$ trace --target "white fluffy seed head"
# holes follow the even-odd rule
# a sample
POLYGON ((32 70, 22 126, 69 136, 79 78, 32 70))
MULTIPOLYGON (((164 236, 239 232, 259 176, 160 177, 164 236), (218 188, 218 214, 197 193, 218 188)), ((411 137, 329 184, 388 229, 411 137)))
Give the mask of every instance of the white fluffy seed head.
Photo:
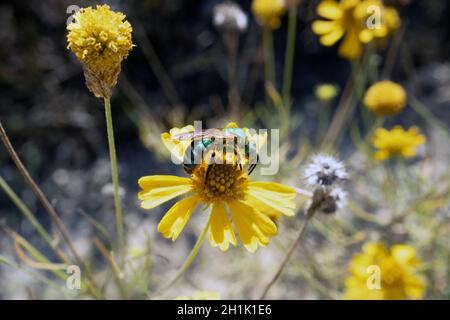
POLYGON ((317 155, 312 158, 310 163, 306 166, 303 177, 308 185, 315 187, 318 186, 328 186, 332 185, 337 181, 343 180, 347 178, 347 173, 344 164, 333 157, 328 155, 317 155))
POLYGON ((214 26, 221 30, 228 31, 233 31, 242 33, 245 32, 248 26, 248 18, 244 11, 240 7, 240 6, 232 2, 226 2, 222 3, 215 6, 213 16, 213 22, 214 26))
POLYGON ((339 187, 333 187, 329 194, 335 201, 337 210, 339 210, 345 207, 347 202, 347 192, 341 188, 339 187))

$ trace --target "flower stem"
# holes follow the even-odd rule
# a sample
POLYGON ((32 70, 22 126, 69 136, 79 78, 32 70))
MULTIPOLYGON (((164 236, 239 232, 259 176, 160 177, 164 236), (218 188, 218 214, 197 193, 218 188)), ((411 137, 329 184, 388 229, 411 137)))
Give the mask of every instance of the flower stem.
POLYGON ((239 121, 240 111, 240 97, 238 83, 238 68, 237 70, 238 62, 238 55, 239 33, 231 31, 227 32, 227 30, 223 35, 225 45, 227 52, 228 81, 228 94, 229 104, 231 107, 232 117, 239 121))
POLYGON ((432 126, 436 127, 436 128, 444 134, 445 134, 447 138, 450 138, 450 135, 446 125, 440 120, 438 116, 434 115, 421 101, 414 97, 412 97, 409 101, 409 103, 412 109, 418 114, 427 122, 432 126))
POLYGON ((159 289, 155 295, 156 296, 158 296, 171 287, 180 279, 189 268, 195 259, 204 240, 208 232, 210 224, 210 217, 209 217, 204 229, 203 230, 191 252, 175 276, 170 282, 159 289))
MULTIPOLYGON (((274 44, 273 43, 273 33, 271 29, 265 28, 263 31, 263 36, 264 56, 265 84, 265 88, 271 85, 274 86, 275 78, 274 44)), ((266 104, 271 105, 269 96, 266 92, 266 104)), ((267 92, 267 88, 265 91, 267 92)))
POLYGON ((324 137, 326 132, 326 128, 329 126, 330 120, 331 107, 330 102, 321 102, 319 113, 319 122, 317 130, 316 142, 317 146, 322 141, 324 137))
POLYGON ((364 88, 366 83, 366 70, 367 62, 370 56, 370 51, 367 50, 361 62, 359 61, 352 61, 352 71, 346 84, 337 108, 329 126, 328 131, 321 145, 321 149, 326 150, 333 149, 333 145, 339 141, 343 132, 347 128, 353 117, 356 108, 364 92, 364 88))
POLYGON ((284 68, 283 77, 283 100, 285 108, 289 110, 291 106, 291 94, 293 67, 294 62, 295 44, 296 35, 297 17, 297 4, 291 4, 289 10, 288 22, 287 39, 284 68))
POLYGON ((57 243, 52 237, 44 228, 23 201, 19 197, 11 188, 5 180, 0 176, 0 187, 6 194, 19 210, 28 220, 36 230, 39 234, 48 244, 55 252, 64 263, 70 264, 70 260, 62 251, 57 248, 57 243))
POLYGON ((116 217, 117 233, 119 245, 119 251, 121 259, 123 265, 125 261, 125 247, 123 221, 123 216, 120 196, 119 191, 119 184, 117 162, 114 134, 112 118, 110 98, 105 96, 104 100, 106 123, 110 157, 112 178, 113 182, 114 194, 114 198, 116 217))
POLYGON ((21 175, 22 175, 26 182, 45 209, 62 236, 74 258, 77 264, 84 269, 90 281, 90 288, 93 294, 100 298, 100 294, 96 288, 95 281, 89 269, 77 252, 63 223, 50 202, 43 192, 31 176, 20 159, 11 143, 0 120, 0 138, 21 175))
POLYGON ((298 246, 303 236, 310 221, 314 214, 314 211, 306 214, 305 220, 303 221, 298 234, 295 240, 284 258, 281 263, 271 280, 266 286, 262 294, 259 299, 262 300, 266 297, 269 291, 279 278, 297 246, 298 246))

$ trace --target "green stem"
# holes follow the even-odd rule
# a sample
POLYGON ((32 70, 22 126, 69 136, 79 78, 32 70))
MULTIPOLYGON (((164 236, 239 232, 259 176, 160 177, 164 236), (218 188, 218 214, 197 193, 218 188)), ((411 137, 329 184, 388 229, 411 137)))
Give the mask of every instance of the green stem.
MULTIPOLYGON (((275 78, 274 53, 273 34, 272 30, 265 28, 263 31, 263 35, 264 57, 265 79, 265 87, 267 88, 268 85, 274 86, 275 78)), ((270 98, 266 93, 267 100, 267 104, 270 105, 270 98)), ((267 92, 267 89, 265 91, 267 92)))
POLYGON ((301 241, 309 223, 314 214, 314 211, 306 213, 305 219, 303 221, 298 234, 295 240, 292 244, 289 250, 271 280, 266 286, 262 294, 259 299, 262 300, 266 297, 269 291, 279 278, 281 275, 289 260, 297 247, 301 241))
POLYGON ((292 80, 294 59, 295 47, 296 32, 297 20, 297 5, 292 4, 289 9, 288 25, 287 36, 287 42, 285 56, 285 60, 283 76, 283 100, 285 108, 289 110, 291 106, 291 94, 292 80))
POLYGON ((107 130, 109 148, 111 167, 112 176, 114 191, 114 197, 116 216, 117 231, 119 246, 119 250, 121 258, 122 264, 123 266, 125 259, 125 246, 123 226, 123 218, 121 202, 119 191, 119 184, 116 151, 114 138, 113 121, 112 123, 111 107, 110 98, 105 97, 104 100, 105 111, 107 130))
POLYGON ((238 82, 238 55, 239 33, 231 31, 229 32, 225 32, 223 36, 224 42, 227 50, 228 82, 228 96, 230 107, 231 105, 232 117, 238 121, 240 118, 240 98, 238 82))
POLYGON ((354 115, 360 101, 363 96, 367 78, 366 72, 367 68, 368 59, 371 55, 371 53, 366 53, 361 63, 354 62, 352 66, 353 72, 355 76, 355 81, 353 91, 349 102, 347 106, 340 125, 336 135, 334 142, 338 144, 353 120, 354 120, 354 115))
POLYGON ((54 242, 52 238, 38 221, 33 214, 25 204, 11 188, 4 179, 0 175, 0 187, 6 194, 19 210, 29 221, 45 241, 52 247, 54 247, 54 242))
POLYGON ((155 296, 159 296, 160 295, 175 284, 185 273, 189 268, 194 261, 205 238, 208 232, 210 224, 210 217, 209 217, 206 225, 191 252, 180 269, 179 270, 176 275, 170 282, 159 289, 155 295, 155 296))
POLYGON ((316 142, 317 146, 319 146, 319 142, 323 140, 326 132, 326 128, 328 127, 330 120, 330 112, 331 106, 329 102, 321 102, 319 114, 319 122, 317 130, 316 142))
POLYGON ((369 142, 377 128, 382 128, 386 121, 386 118, 384 117, 376 117, 374 121, 373 122, 372 126, 367 128, 367 132, 366 137, 367 142, 369 142))
POLYGON ((22 162, 9 139, 0 119, 0 139, 3 143, 8 153, 15 164, 19 172, 35 195, 47 212, 63 238, 76 261, 79 266, 84 269, 90 281, 90 288, 93 294, 97 296, 101 296, 96 287, 95 281, 90 270, 86 264, 81 258, 77 252, 71 240, 68 232, 65 226, 47 197, 32 177, 22 162))
POLYGON ((41 237, 42 237, 61 259, 61 260, 67 264, 70 264, 70 259, 61 251, 57 248, 57 243, 39 222, 30 210, 26 205, 11 188, 5 180, 0 176, 0 187, 6 194, 19 210, 28 220, 37 231, 41 237))
POLYGON ((427 122, 432 126, 436 127, 437 129, 443 133, 450 139, 450 135, 446 125, 436 116, 420 101, 414 97, 410 99, 409 103, 412 109, 418 114, 427 122))

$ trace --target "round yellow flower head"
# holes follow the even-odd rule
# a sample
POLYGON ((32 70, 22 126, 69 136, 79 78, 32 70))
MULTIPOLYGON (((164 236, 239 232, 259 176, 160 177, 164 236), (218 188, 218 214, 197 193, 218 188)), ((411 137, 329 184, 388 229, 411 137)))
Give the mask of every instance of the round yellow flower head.
POLYGON ((315 89, 315 94, 318 99, 323 102, 328 102, 334 99, 338 93, 339 89, 340 88, 336 85, 330 84, 319 84, 315 89))
POLYGON ((94 93, 96 97, 109 97, 111 94, 111 88, 116 85, 118 76, 121 68, 121 61, 126 58, 133 47, 131 36, 132 28, 129 22, 124 20, 126 17, 123 13, 111 11, 109 5, 99 5, 94 9, 91 7, 83 8, 74 15, 74 21, 67 26, 68 33, 67 37, 68 43, 68 49, 72 50, 83 65, 86 79, 86 83, 90 91, 94 93))
POLYGON ((416 256, 416 251, 414 247, 401 244, 392 246, 389 251, 382 243, 368 243, 363 246, 362 253, 354 255, 349 265, 349 275, 346 282, 345 298, 353 300, 392 300, 419 299, 423 297, 425 290, 425 284, 422 278, 415 273, 422 263, 416 256))
POLYGON ((417 147, 425 143, 427 138, 419 133, 419 129, 414 126, 405 131, 401 126, 396 126, 389 131, 383 128, 376 129, 373 140, 373 145, 379 150, 374 154, 374 158, 379 161, 383 161, 393 156, 398 156, 406 158, 410 158, 415 156, 417 151, 417 147))
POLYGON ((327 20, 317 20, 312 25, 312 29, 320 38, 321 44, 325 46, 332 46, 341 39, 343 39, 338 52, 340 56, 351 60, 360 57, 362 52, 363 44, 370 42, 375 39, 381 39, 386 37, 399 26, 400 22, 399 16, 394 8, 388 8, 384 6, 381 0, 343 0, 339 1, 333 0, 322 0, 317 8, 318 15, 327 20), (372 10, 377 7, 379 10, 372 10))
POLYGON ((405 91, 402 86, 398 84, 388 80, 378 82, 369 87, 365 94, 364 101, 364 105, 370 110, 375 113, 379 116, 389 116, 394 115, 398 113, 403 110, 406 105, 406 99, 407 99, 405 91))
POLYGON ((274 30, 279 28, 281 24, 281 17, 286 11, 286 4, 285 0, 253 0, 252 5, 252 10, 259 24, 268 29, 274 30))

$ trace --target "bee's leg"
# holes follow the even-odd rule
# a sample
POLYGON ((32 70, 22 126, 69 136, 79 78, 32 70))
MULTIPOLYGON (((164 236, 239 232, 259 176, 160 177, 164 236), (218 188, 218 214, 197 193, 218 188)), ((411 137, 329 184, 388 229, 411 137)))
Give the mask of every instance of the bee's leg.
POLYGON ((256 155, 256 162, 255 164, 251 164, 250 169, 249 167, 248 175, 250 175, 254 170, 259 162, 259 155, 256 155))
POLYGON ((241 164, 239 163, 239 159, 238 154, 236 148, 236 144, 233 149, 234 165, 234 169, 236 169, 239 165, 239 168, 241 168, 241 164))
MULTIPOLYGON (((204 183, 206 184, 208 180, 210 171, 211 169, 214 164, 213 163, 209 164, 208 162, 207 166, 207 169, 205 175, 205 179, 204 183)), ((215 156, 215 151, 213 151, 211 155, 211 158, 214 158, 215 156)))

